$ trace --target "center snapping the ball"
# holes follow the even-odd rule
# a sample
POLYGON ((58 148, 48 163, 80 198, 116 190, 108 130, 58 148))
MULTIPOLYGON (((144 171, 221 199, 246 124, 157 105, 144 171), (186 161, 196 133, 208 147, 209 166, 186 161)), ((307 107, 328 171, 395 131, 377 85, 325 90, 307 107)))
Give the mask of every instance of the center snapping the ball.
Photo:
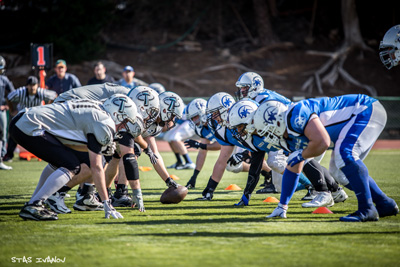
POLYGON ((186 196, 188 192, 188 189, 185 187, 181 185, 179 185, 178 188, 170 187, 166 189, 163 193, 160 198, 160 202, 163 204, 176 204, 182 201, 186 196))

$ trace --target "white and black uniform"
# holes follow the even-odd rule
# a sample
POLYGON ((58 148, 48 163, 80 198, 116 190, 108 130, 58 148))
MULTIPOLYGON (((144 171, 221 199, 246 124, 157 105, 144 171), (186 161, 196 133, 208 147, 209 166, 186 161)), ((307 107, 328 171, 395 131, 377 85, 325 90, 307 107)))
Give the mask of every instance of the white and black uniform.
POLYGON ((12 121, 10 125, 10 132, 15 141, 29 151, 44 160, 57 167, 64 167, 76 174, 79 172, 79 165, 88 159, 87 152, 79 152, 68 147, 65 145, 86 145, 88 149, 98 154, 101 153, 102 147, 110 145, 114 140, 116 130, 114 121, 108 113, 102 109, 101 103, 88 100, 74 100, 70 101, 35 107, 21 111, 12 121))
POLYGON ((107 99, 113 95, 117 93, 127 95, 130 90, 126 87, 111 83, 105 83, 103 84, 97 84, 85 86, 69 90, 61 94, 56 98, 54 102, 63 102, 68 100, 77 99, 88 99, 103 102, 107 99))

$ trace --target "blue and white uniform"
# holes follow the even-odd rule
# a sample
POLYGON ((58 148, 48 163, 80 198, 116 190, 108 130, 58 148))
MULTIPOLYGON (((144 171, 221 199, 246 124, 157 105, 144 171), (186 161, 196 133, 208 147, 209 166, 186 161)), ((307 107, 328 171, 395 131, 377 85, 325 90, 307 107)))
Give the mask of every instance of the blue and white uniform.
POLYGON ((279 101, 287 105, 291 104, 292 102, 291 100, 278 93, 277 92, 266 89, 265 89, 260 93, 258 94, 254 100, 260 104, 268 100, 274 100, 279 101))
POLYGON ((332 154, 330 166, 330 171, 335 178, 341 183, 345 185, 349 182, 340 170, 343 167, 347 164, 365 158, 382 131, 386 123, 386 112, 381 104, 375 99, 365 95, 347 95, 330 98, 327 97, 303 100, 290 107, 286 116, 286 121, 289 137, 295 140, 303 139, 303 143, 307 139, 304 135, 304 131, 308 122, 316 116, 318 116, 328 133, 334 146, 334 150, 332 154))

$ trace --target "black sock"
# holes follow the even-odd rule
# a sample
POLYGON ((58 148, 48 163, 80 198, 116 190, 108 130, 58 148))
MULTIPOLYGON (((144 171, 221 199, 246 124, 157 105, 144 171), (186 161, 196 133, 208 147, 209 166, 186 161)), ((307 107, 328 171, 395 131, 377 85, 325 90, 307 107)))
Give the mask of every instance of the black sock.
POLYGON ((192 176, 188 182, 188 184, 192 184, 190 185, 195 186, 197 177, 200 171, 196 169, 195 169, 193 174, 192 176))
POLYGON ((121 189, 122 191, 128 188, 127 187, 125 184, 117 184, 116 190, 121 189))
POLYGON ((261 169, 261 173, 264 177, 264 180, 267 184, 267 182, 270 183, 271 183, 272 179, 272 171, 266 172, 268 171, 262 170, 261 169))
POLYGON ((65 192, 65 193, 69 191, 70 189, 71 191, 71 188, 65 185, 60 189, 57 191, 60 193, 65 192))
POLYGON ((204 197, 207 193, 208 192, 214 192, 219 183, 213 180, 211 176, 210 178, 207 185, 202 194, 203 194, 204 197))
POLYGON ((177 161, 178 164, 182 164, 183 163, 179 153, 175 153, 175 154, 177 161))
POLYGON ((188 163, 192 163, 192 162, 190 158, 188 153, 186 154, 183 155, 183 156, 187 164, 188 163))

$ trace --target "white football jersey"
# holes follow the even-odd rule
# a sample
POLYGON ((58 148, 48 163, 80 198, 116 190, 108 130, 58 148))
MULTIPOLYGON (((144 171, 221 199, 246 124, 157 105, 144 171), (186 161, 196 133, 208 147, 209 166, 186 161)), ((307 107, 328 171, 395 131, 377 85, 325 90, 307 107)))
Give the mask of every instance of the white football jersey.
POLYGON ((67 102, 49 104, 49 105, 34 107, 26 110, 25 114, 19 119, 16 125, 21 131, 30 136, 40 136, 45 131, 53 135, 64 144, 81 145, 87 145, 87 134, 93 134, 102 146, 110 144, 113 140, 115 135, 116 129, 115 123, 111 117, 106 111, 102 109, 100 102, 85 100, 72 100, 67 102))
POLYGON ((98 84, 90 85, 72 89, 65 92, 61 94, 56 98, 54 102, 63 102, 68 100, 77 99, 86 99, 98 101, 103 102, 107 99, 113 95, 117 93, 127 95, 130 90, 126 87, 111 83, 105 83, 103 84, 98 84))

